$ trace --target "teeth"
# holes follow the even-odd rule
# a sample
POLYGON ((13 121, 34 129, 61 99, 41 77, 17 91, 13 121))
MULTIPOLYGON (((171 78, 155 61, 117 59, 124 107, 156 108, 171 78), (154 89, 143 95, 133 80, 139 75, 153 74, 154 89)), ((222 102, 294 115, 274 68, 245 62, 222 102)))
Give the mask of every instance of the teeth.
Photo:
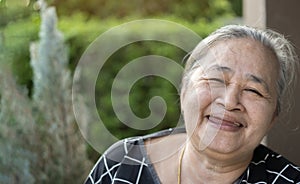
POLYGON ((241 127, 242 125, 242 124, 235 122, 234 121, 234 125, 237 125, 235 126, 241 127))
POLYGON ((234 122, 234 125, 239 126, 240 126, 239 123, 234 122))
MULTIPOLYGON (((243 127, 244 125, 240 123, 236 122, 232 122, 235 126, 239 127, 243 127)), ((220 123, 222 122, 222 120, 216 119, 215 120, 214 118, 215 123, 216 121, 220 123)), ((208 119, 210 119, 210 116, 207 116, 208 119)))

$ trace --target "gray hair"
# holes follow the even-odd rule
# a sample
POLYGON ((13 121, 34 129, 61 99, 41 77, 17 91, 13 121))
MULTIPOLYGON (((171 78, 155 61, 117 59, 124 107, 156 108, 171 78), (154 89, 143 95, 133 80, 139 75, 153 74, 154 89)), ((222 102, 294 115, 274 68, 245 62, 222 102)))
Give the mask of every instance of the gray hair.
POLYGON ((279 78, 277 82, 277 92, 278 96, 277 103, 277 115, 282 111, 282 106, 286 104, 285 110, 288 111, 290 107, 288 103, 284 103, 284 98, 293 96, 291 94, 295 86, 297 77, 298 69, 298 58, 294 49, 293 45, 281 34, 276 32, 269 29, 263 30, 246 26, 238 25, 228 25, 221 28, 212 33, 198 44, 191 54, 189 58, 186 63, 185 69, 183 75, 183 84, 189 80, 189 77, 192 72, 193 68, 196 64, 200 64, 201 59, 208 51, 209 47, 213 46, 213 44, 219 41, 231 39, 236 38, 248 38, 253 39, 260 42, 264 46, 272 51, 277 58, 280 67, 279 74, 279 78))

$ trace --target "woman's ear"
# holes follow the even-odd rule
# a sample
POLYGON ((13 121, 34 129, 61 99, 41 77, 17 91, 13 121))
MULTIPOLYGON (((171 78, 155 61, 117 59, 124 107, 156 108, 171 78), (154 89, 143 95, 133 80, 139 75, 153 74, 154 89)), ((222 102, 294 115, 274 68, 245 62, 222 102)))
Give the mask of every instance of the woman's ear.
POLYGON ((271 123, 272 125, 270 126, 273 126, 278 119, 278 115, 277 114, 275 115, 274 116, 271 123))
POLYGON ((275 122, 277 122, 279 114, 278 108, 277 107, 273 115, 271 122, 269 126, 269 130, 274 126, 275 122))

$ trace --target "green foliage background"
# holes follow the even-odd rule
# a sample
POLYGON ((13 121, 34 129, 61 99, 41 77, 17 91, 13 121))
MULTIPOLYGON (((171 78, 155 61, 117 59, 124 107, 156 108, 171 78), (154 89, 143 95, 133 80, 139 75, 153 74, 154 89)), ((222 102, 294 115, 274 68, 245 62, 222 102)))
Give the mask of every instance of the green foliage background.
MULTIPOLYGON (((199 34, 203 38, 218 27, 228 22, 236 16, 241 16, 241 0, 154 0, 150 1, 144 0, 129 0, 119 1, 97 0, 69 0, 65 1, 55 0, 48 0, 49 3, 57 7, 59 22, 58 28, 63 32, 66 43, 69 49, 69 68, 74 71, 80 58, 89 45, 100 35, 114 26, 133 20, 147 18, 155 18, 174 21, 185 26, 199 34)), ((122 67, 134 59, 146 55, 158 55, 167 57, 181 64, 186 53, 178 48, 167 44, 153 41, 145 41, 131 44, 122 48, 112 55, 104 66, 98 78, 95 91, 97 107, 100 109, 99 114, 108 129, 117 137, 121 139, 125 137, 145 134, 177 125, 180 115, 178 91, 167 81, 158 77, 147 77, 138 81, 133 87, 131 91, 130 101, 133 112, 140 117, 147 117, 150 112, 148 108, 149 99, 154 96, 160 96, 166 101, 168 108, 167 113, 163 121, 155 128, 145 131, 137 130, 129 128, 118 120, 112 108, 111 99, 111 88, 114 77, 122 67)), ((17 83, 28 90, 27 96, 31 99, 32 89, 32 70, 30 65, 29 43, 38 40, 39 27, 40 23, 39 12, 35 10, 36 5, 35 1, 31 0, 29 6, 24 8, 6 7, 5 4, 6 0, 0 1, 0 55, 1 63, 9 67, 17 81, 17 83)), ((93 149, 89 147, 88 151, 90 159, 94 162, 99 156, 93 149)), ((171 31, 166 29, 166 34, 171 31)), ((134 29, 131 34, 135 34, 134 29)))

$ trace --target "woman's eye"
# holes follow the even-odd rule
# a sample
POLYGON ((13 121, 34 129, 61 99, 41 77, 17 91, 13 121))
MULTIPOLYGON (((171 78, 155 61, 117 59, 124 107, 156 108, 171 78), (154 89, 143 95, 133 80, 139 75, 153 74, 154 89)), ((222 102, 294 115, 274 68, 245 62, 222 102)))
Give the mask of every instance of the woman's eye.
POLYGON ((209 78, 208 81, 218 82, 220 83, 224 83, 226 82, 222 79, 218 78, 209 78))
POLYGON ((245 90, 245 91, 250 92, 257 95, 261 97, 263 97, 263 96, 258 90, 250 88, 246 89, 245 90))

